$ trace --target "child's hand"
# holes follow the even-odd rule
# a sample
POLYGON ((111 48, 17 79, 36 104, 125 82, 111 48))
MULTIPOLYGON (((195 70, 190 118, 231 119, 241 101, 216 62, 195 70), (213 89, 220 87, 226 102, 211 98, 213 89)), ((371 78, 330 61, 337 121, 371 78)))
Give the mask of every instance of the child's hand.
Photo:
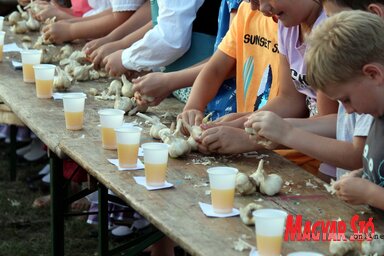
POLYGON ((47 40, 51 41, 53 43, 60 44, 64 42, 73 40, 71 34, 71 23, 69 23, 64 21, 60 21, 55 23, 47 25, 48 26, 43 27, 43 37, 47 40))
POLYGON ((260 111, 252 114, 248 117, 248 121, 244 122, 244 127, 249 128, 253 128, 255 132, 255 135, 251 135, 251 139, 257 140, 261 137, 276 143, 284 144, 284 139, 289 132, 293 128, 290 124, 274 113, 269 111, 260 111))
POLYGON ((110 42, 110 41, 107 36, 101 38, 95 39, 85 44, 84 48, 83 46, 83 51, 88 55, 90 55, 97 49, 103 45, 104 45, 110 42))
POLYGON ((179 117, 177 118, 182 118, 184 121, 185 122, 192 126, 195 125, 199 126, 201 124, 204 117, 204 115, 202 111, 195 109, 191 109, 189 110, 185 110, 177 116, 179 117))
POLYGON ((103 60, 109 55, 119 50, 121 50, 121 48, 116 42, 112 42, 101 46, 92 52, 89 56, 93 63, 95 69, 99 69, 99 68, 104 66, 104 64, 103 60))
POLYGON ((142 99, 137 103, 151 106, 155 106, 157 105, 172 93, 173 90, 170 87, 171 81, 169 81, 167 73, 155 72, 154 73, 150 73, 132 80, 133 84, 133 88, 134 92, 138 92, 140 95, 144 95, 149 97, 153 97, 154 101, 148 102, 142 99))
POLYGON ((334 187, 336 191, 336 195, 342 200, 348 203, 357 205, 358 204, 368 204, 368 200, 366 192, 368 187, 374 184, 368 180, 358 177, 354 177, 350 175, 346 175, 341 179, 334 184, 334 187))
POLYGON ((109 55, 103 59, 103 63, 105 67, 106 72, 108 72, 110 76, 114 77, 118 77, 127 72, 129 71, 123 66, 122 61, 122 54, 123 50, 119 50, 109 55))
POLYGON ((243 129, 235 128, 227 126, 217 126, 208 129, 203 132, 201 136, 197 141, 199 143, 198 148, 200 152, 206 153, 205 151, 223 154, 233 154, 246 152, 254 150, 258 147, 261 148, 261 147, 256 145, 251 141, 250 141, 248 136, 243 129))

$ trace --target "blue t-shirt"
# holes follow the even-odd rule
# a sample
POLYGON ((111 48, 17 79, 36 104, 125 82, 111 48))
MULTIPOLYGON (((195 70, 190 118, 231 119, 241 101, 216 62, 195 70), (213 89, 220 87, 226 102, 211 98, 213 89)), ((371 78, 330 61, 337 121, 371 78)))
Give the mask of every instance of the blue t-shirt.
MULTIPOLYGON (((230 113, 236 112, 236 82, 235 78, 224 81, 215 97, 207 106, 206 112, 207 114, 212 112, 212 121, 220 117, 230 113)), ((214 48, 215 51, 225 35, 229 29, 230 21, 230 17, 231 11, 238 8, 242 0, 222 0, 221 5, 219 10, 218 23, 218 31, 214 48)))

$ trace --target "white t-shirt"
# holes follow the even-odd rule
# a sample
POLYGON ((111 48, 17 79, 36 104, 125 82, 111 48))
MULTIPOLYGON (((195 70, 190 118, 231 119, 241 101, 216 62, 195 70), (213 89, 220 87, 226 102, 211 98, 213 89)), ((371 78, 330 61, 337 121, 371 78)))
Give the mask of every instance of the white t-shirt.
POLYGON ((146 0, 110 0, 113 12, 132 11, 134 11, 138 9, 145 1, 146 0))
POLYGON ((158 0, 159 15, 157 19, 158 23, 154 28, 147 32, 143 38, 135 43, 130 47, 124 50, 122 54, 122 63, 126 69, 139 71, 146 70, 157 70, 162 67, 167 66, 182 56, 189 48, 191 43, 192 25, 196 17, 196 13, 205 0, 191 0, 187 1, 173 0, 158 0))
POLYGON ((87 12, 82 16, 85 17, 86 17, 98 14, 110 8, 111 8, 111 4, 110 0, 88 0, 88 4, 92 9, 87 12))
MULTIPOLYGON (((336 139, 342 141, 346 141, 351 142, 353 141, 353 137, 358 136, 362 136, 366 137, 368 134, 373 120, 373 116, 366 114, 362 114, 360 115, 355 113, 349 114, 345 111, 345 109, 342 104, 339 103, 338 115, 337 116, 336 139)), ((336 168, 336 174, 337 180, 344 174, 349 171, 341 168, 336 168)))

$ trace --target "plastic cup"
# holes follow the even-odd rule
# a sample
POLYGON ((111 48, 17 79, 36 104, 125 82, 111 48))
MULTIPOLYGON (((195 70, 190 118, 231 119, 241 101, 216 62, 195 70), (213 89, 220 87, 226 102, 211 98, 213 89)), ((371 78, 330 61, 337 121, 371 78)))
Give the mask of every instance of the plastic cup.
POLYGON ((302 251, 304 252, 296 252, 290 253, 286 256, 324 256, 323 254, 314 252, 306 252, 302 251))
POLYGON ((255 220, 256 241, 258 253, 258 255, 263 256, 280 256, 282 244, 284 228, 285 228, 285 223, 287 216, 287 212, 282 210, 272 209, 261 209, 253 212, 253 216, 255 220))
POLYGON ((113 150, 117 149, 116 137, 115 128, 119 127, 123 124, 124 116, 125 111, 117 109, 102 109, 98 111, 98 112, 100 119, 101 128, 102 146, 104 149, 108 149, 113 150))
POLYGON ((86 98, 85 94, 81 93, 68 93, 64 95, 63 96, 63 101, 65 117, 66 129, 71 130, 81 130, 83 126, 84 107, 85 103, 85 98, 86 98))
POLYGON ((35 82, 35 78, 34 74, 33 65, 40 64, 41 60, 42 51, 40 50, 23 50, 21 51, 21 55, 23 70, 23 78, 25 83, 33 83, 35 82))
POLYGON ((36 88, 36 94, 38 98, 47 99, 51 98, 52 97, 53 89, 53 83, 55 70, 56 66, 55 65, 47 64, 39 64, 33 66, 35 78, 36 88))
POLYGON ((164 185, 167 167, 168 157, 168 151, 169 145, 162 143, 144 143, 142 146, 144 154, 144 160, 145 170, 146 182, 148 186, 160 186, 164 185))
POLYGON ((3 29, 3 25, 4 17, 2 16, 0 16, 0 31, 4 30, 3 29))
POLYGON ((140 142, 140 138, 142 129, 139 127, 120 127, 115 129, 116 133, 119 166, 123 168, 133 168, 137 166, 138 153, 140 142))
POLYGON ((238 173, 238 169, 230 167, 214 167, 207 170, 209 177, 211 192, 211 199, 212 205, 214 212, 219 213, 231 213, 233 208, 235 189, 236 174, 238 173))
MULTIPOLYGON (((5 32, 4 31, 0 31, 0 62, 2 62, 3 58, 3 48, 5 36, 5 32)), ((3 22, 1 21, 0 21, 1 24, 3 22)))

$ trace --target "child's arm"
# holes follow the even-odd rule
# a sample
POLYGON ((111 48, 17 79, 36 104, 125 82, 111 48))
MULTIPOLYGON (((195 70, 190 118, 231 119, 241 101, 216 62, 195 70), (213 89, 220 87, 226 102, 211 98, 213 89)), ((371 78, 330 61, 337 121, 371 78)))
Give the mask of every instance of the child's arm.
POLYGON ((166 73, 156 72, 147 74, 147 75, 131 80, 134 84, 133 90, 138 92, 142 95, 144 95, 155 98, 154 101, 150 102, 142 101, 141 103, 139 100, 139 104, 154 106, 159 104, 162 100, 168 96, 174 91, 178 89, 184 88, 192 85, 200 72, 203 68, 204 64, 203 62, 202 64, 189 68, 178 71, 166 73))
POLYGON ((105 37, 93 40, 89 42, 85 45, 83 49, 87 55, 91 55, 95 50, 104 45, 111 42, 119 40, 136 31, 140 29, 144 26, 148 26, 147 25, 149 21, 152 25, 151 18, 150 5, 150 1, 146 1, 130 18, 121 25, 115 29, 105 37))
POLYGON ((214 98, 222 83, 232 72, 236 65, 236 60, 222 52, 219 48, 210 59, 201 71, 197 77, 192 87, 191 93, 181 116, 183 119, 191 125, 200 125, 201 120, 196 120, 195 116, 197 111, 197 113, 203 113, 208 103, 214 98))
POLYGON ((133 12, 129 11, 125 12, 116 12, 109 15, 106 15, 96 19, 82 21, 82 22, 71 23, 65 22, 57 22, 49 25, 43 28, 44 36, 47 39, 55 43, 60 43, 77 39, 83 39, 96 38, 104 36, 112 30, 121 24, 132 15, 133 12))
MULTIPOLYGON (((261 111, 251 115, 245 125, 247 127, 251 127, 256 131, 257 135, 264 137, 271 141, 299 151, 307 155, 332 165, 349 170, 353 170, 362 167, 362 156, 361 158, 366 137, 355 136, 352 143, 338 140, 321 136, 315 134, 293 126, 272 112, 261 111)), ((329 129, 336 129, 332 127, 329 129)))
MULTIPOLYGON (((113 57, 107 57, 112 53, 122 49, 128 48, 134 43, 142 38, 145 34, 147 32, 152 28, 152 22, 150 21, 144 26, 140 28, 128 35, 122 39, 114 42, 104 44, 90 54, 90 57, 93 63, 95 68, 103 67, 109 63, 120 61, 121 63, 121 59, 117 60, 114 60, 113 57)), ((120 71, 123 73, 126 71, 125 68, 120 71)), ((114 73, 118 73, 117 70, 113 70, 114 73)), ((105 37, 100 39, 101 40, 105 39, 105 37)))
POLYGON ((345 201, 351 204, 367 204, 371 206, 379 209, 384 210, 384 188, 366 179, 358 177, 352 177, 348 175, 342 178, 333 185, 336 190, 336 194, 340 199, 345 201))

